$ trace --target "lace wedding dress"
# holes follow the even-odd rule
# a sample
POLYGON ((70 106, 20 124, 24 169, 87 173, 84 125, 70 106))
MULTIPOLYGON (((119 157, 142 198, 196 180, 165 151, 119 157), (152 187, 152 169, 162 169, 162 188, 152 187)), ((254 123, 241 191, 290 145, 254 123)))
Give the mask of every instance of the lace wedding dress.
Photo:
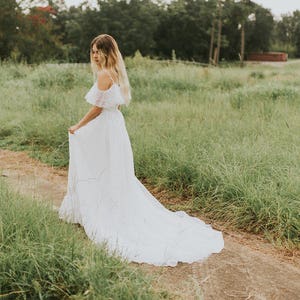
POLYGON ((87 102, 103 108, 101 114, 73 134, 69 134, 69 146, 70 156, 67 194, 64 198, 59 211, 59 217, 68 222, 81 224, 89 238, 96 243, 105 243, 109 252, 118 254, 129 261, 149 263, 155 265, 175 266, 179 261, 189 263, 207 258, 210 254, 220 252, 224 246, 222 233, 213 229, 198 218, 192 217, 182 211, 173 212, 165 208, 144 186, 135 176, 132 149, 122 113, 117 109, 118 105, 124 104, 119 85, 115 83, 106 91, 99 90, 96 81, 85 97, 87 102))

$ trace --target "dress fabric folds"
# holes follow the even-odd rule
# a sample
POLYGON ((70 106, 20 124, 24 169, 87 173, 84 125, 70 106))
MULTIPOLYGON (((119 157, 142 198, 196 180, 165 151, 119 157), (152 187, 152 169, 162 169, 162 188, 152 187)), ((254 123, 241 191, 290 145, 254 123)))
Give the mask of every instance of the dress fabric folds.
POLYGON ((176 266, 178 262, 190 263, 207 258, 210 254, 220 252, 224 246, 222 233, 214 229, 199 219, 191 216, 182 211, 173 212, 165 208, 144 186, 135 176, 132 150, 124 119, 118 105, 125 104, 119 85, 115 83, 106 91, 99 90, 96 81, 85 97, 86 101, 92 104, 103 108, 101 114, 73 134, 69 134, 69 167, 67 192, 59 209, 59 217, 68 222, 81 224, 89 238, 97 244, 105 243, 109 252, 118 254, 129 261, 141 263, 147 263, 159 266, 176 266))

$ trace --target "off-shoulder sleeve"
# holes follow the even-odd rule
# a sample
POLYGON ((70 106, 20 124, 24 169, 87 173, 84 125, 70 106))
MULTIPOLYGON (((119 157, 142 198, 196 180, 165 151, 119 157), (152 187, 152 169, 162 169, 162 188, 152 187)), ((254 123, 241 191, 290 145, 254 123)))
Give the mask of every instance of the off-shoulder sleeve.
POLYGON ((125 101, 120 89, 120 86, 115 84, 115 83, 108 89, 103 91, 99 89, 96 82, 95 82, 91 89, 88 92, 85 96, 86 101, 91 104, 99 107, 106 108, 114 108, 118 105, 126 104, 125 103, 125 101))
POLYGON ((100 107, 109 107, 109 90, 105 91, 102 91, 98 89, 96 85, 98 83, 95 83, 85 96, 86 101, 91 104, 100 107))

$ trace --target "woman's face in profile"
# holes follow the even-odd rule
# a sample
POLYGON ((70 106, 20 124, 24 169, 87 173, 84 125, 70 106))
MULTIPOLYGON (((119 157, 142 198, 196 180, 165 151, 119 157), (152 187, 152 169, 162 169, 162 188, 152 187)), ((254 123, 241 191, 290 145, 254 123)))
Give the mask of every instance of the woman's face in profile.
POLYGON ((100 66, 101 60, 101 56, 100 52, 97 48, 95 44, 92 47, 92 56, 95 63, 100 66))

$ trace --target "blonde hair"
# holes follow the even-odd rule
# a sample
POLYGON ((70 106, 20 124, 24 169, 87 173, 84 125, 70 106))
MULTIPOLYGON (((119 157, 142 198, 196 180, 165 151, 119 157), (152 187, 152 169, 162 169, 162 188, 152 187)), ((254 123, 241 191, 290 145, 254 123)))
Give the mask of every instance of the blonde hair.
POLYGON ((90 58, 91 66, 95 80, 97 77, 97 72, 99 69, 93 59, 92 53, 92 49, 94 44, 104 59, 104 63, 102 63, 101 68, 108 70, 111 75, 115 78, 117 78, 118 83, 121 88, 121 92, 125 100, 126 107, 130 104, 131 96, 131 89, 128 78, 124 61, 120 52, 117 44, 113 37, 107 34, 101 34, 96 37, 91 41, 90 46, 90 58))

